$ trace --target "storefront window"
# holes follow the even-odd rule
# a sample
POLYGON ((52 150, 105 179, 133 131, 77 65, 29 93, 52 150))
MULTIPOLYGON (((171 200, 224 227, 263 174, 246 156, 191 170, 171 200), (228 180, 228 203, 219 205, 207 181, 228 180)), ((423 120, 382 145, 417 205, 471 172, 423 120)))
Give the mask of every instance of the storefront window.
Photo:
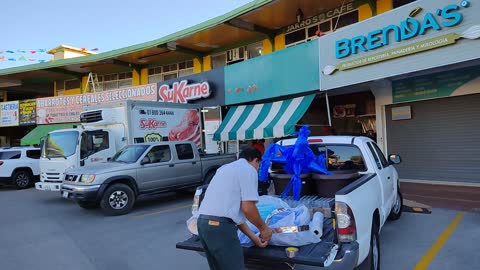
POLYGON ((184 62, 173 64, 156 67, 148 68, 148 83, 155 83, 168 80, 177 78, 193 74, 193 60, 189 60, 184 62))
POLYGON ((224 65, 229 65, 240 62, 257 57, 262 55, 263 51, 263 45, 262 41, 250 44, 244 47, 240 47, 232 49, 226 52, 219 54, 211 56, 211 62, 212 68, 216 68, 226 66, 224 65))

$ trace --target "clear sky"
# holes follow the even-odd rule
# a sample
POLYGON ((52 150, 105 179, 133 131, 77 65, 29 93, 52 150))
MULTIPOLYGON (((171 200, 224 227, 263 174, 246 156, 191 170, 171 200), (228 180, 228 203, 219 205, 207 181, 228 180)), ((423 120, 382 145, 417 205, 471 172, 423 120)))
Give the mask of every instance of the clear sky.
POLYGON ((97 48, 99 53, 157 39, 174 32, 184 29, 225 13, 251 1, 249 0, 136 0, 132 1, 118 0, 92 0, 70 1, 50 0, 46 1, 32 0, 2 0, 0 12, 0 69, 48 61, 54 57, 40 50, 44 49, 49 50, 62 44, 91 50, 97 48))

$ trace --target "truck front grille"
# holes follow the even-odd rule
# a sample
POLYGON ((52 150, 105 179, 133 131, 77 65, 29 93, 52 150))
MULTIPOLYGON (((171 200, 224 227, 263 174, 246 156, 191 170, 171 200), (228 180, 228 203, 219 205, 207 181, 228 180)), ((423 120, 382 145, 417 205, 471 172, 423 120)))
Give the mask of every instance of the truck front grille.
POLYGON ((96 110, 98 111, 93 111, 85 112, 80 114, 80 122, 83 123, 90 123, 102 121, 103 119, 101 110, 96 110))

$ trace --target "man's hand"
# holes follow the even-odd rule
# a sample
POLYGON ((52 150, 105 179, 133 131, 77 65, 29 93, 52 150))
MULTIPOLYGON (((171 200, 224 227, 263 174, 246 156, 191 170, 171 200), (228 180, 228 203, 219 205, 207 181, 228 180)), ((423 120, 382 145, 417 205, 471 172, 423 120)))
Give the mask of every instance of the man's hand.
POLYGON ((268 241, 263 241, 260 237, 254 236, 256 237, 252 240, 256 246, 260 248, 264 248, 268 245, 268 241))
POLYGON ((266 226, 261 230, 260 231, 260 236, 261 240, 262 240, 267 242, 271 240, 272 234, 272 230, 267 226, 266 226))

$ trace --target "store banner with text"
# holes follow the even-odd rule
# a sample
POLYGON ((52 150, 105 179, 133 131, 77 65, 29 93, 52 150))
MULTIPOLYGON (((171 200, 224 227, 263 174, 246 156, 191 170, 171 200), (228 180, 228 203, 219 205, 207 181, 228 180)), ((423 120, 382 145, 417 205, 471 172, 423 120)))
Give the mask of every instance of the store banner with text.
POLYGON ((105 104, 117 101, 130 100, 157 101, 157 97, 156 84, 147 84, 149 85, 144 85, 118 89, 106 91, 76 95, 60 96, 37 99, 36 105, 37 115, 37 124, 67 123, 80 121, 80 113, 88 106, 100 104, 105 104))
POLYGON ((17 101, 12 101, 8 102, 4 102, 0 103, 0 127, 14 126, 18 126, 19 124, 19 112, 18 114, 19 106, 19 102, 17 101))
POLYGON ((28 100, 23 100, 19 101, 19 125, 29 125, 36 124, 36 101, 35 99, 32 99, 28 100))

